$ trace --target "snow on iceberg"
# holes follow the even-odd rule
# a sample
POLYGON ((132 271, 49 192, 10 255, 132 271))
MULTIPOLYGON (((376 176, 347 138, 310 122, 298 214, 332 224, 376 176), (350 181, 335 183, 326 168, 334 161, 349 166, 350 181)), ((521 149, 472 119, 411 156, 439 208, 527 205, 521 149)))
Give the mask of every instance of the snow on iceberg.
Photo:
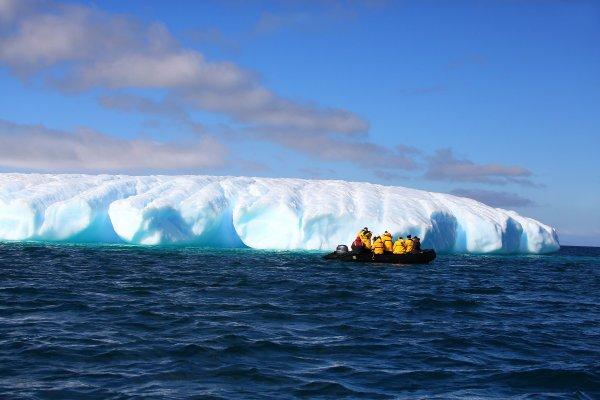
POLYGON ((493 208, 471 199, 401 187, 328 180, 277 179, 240 177, 185 176, 64 175, 0 173, 0 240, 38 240, 80 242, 122 242, 136 244, 189 244, 220 247, 247 247, 263 249, 330 249, 341 243, 350 243, 359 229, 367 225, 375 232, 390 230, 395 234, 412 234, 422 237, 423 246, 446 252, 501 253, 545 253, 557 250, 559 246, 556 230, 537 221, 503 209, 493 208))

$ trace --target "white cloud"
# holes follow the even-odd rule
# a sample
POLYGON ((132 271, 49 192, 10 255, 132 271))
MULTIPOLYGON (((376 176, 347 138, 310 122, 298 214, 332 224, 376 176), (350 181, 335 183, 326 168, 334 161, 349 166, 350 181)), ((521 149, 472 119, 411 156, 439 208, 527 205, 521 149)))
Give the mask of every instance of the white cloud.
POLYGON ((412 154, 406 152, 401 149, 390 148, 369 142, 360 140, 352 141, 343 141, 336 138, 328 136, 310 136, 299 138, 295 135, 291 135, 271 133, 268 138, 274 142, 299 151, 313 157, 327 161, 348 162, 359 166, 368 170, 395 170, 399 169, 404 170, 414 170, 419 166, 415 161, 412 154))
POLYGON ((88 129, 80 129, 73 133, 49 129, 39 125, 21 125, 0 119, 0 166, 19 169, 53 171, 75 171, 108 172, 147 170, 196 170, 223 166, 227 153, 224 147, 213 138, 208 137, 188 143, 164 143, 148 140, 126 140, 113 137, 88 129))
MULTIPOLYGON (((369 123, 354 113, 343 109, 323 107, 315 104, 286 98, 266 88, 256 74, 230 62, 210 62, 199 51, 183 47, 161 23, 143 23, 126 16, 107 13, 93 6, 40 0, 0 0, 0 63, 19 76, 40 76, 64 90, 84 90, 101 89, 100 103, 107 108, 129 112, 141 112, 167 118, 199 134, 206 133, 205 127, 191 118, 195 111, 206 111, 226 115, 233 123, 233 130, 245 133, 249 138, 268 141, 321 160, 347 162, 376 173, 380 177, 392 177, 392 170, 414 170, 419 166, 415 159, 423 156, 411 148, 388 146, 370 142, 366 136, 369 123), (159 100, 141 97, 138 89, 157 89, 163 97, 159 100)), ((127 141, 96 133, 51 132, 40 127, 20 127, 21 134, 12 136, 0 132, 3 147, 0 151, 4 165, 19 168, 82 168, 86 169, 159 168, 192 168, 215 165, 220 162, 225 149, 211 138, 189 145, 162 144, 149 141, 127 141)), ((493 164, 479 165, 467 160, 457 160, 449 150, 441 150, 431 157, 427 157, 428 169, 425 176, 430 179, 464 181, 504 184, 509 183, 532 184, 529 179, 531 172, 526 169, 493 164)), ((268 16, 261 24, 268 30, 294 21, 268 16)))
POLYGON ((188 107, 224 114, 241 123, 326 133, 352 133, 368 130, 368 123, 349 111, 324 108, 283 98, 263 86, 255 74, 229 62, 210 62, 198 51, 183 48, 161 23, 143 24, 124 16, 112 15, 93 7, 64 3, 23 1, 28 5, 28 12, 20 13, 12 12, 13 6, 1 6, 3 22, 0 31, 0 61, 18 75, 40 73, 65 89, 85 90, 99 87, 105 89, 128 88, 156 88, 165 90, 167 95, 180 96, 188 100, 188 107))
POLYGON ((460 181, 465 182, 476 182, 492 184, 500 184, 515 183, 527 186, 534 186, 535 184, 529 179, 532 175, 531 171, 525 168, 517 166, 506 166, 498 164, 477 164, 469 160, 456 158, 450 149, 441 149, 428 159, 428 168, 425 174, 426 178, 433 180, 460 181))

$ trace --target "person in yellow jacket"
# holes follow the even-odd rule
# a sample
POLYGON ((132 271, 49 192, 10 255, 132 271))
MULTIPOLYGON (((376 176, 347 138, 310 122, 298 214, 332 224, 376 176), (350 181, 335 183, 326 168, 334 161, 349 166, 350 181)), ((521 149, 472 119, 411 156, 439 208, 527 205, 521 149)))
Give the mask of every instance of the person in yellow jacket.
POLYGON ((404 240, 402 236, 399 236, 393 246, 393 254, 404 254, 405 252, 404 240))
POLYGON ((384 252, 384 246, 383 242, 381 238, 377 236, 377 237, 373 238, 375 239, 373 243, 373 254, 376 255, 382 255, 384 252))
POLYGON ((404 245, 406 254, 407 253, 411 253, 413 249, 414 245, 411 235, 407 235, 407 239, 404 240, 404 245))
POLYGON ((372 248, 371 237, 372 235, 370 231, 369 231, 367 227, 365 227, 360 231, 358 232, 357 237, 359 237, 363 243, 364 249, 369 250, 373 249, 372 248))
POLYGON ((393 239, 391 234, 387 231, 385 231, 381 238, 383 242, 385 252, 392 253, 393 251, 393 239))
POLYGON ((369 230, 366 234, 365 240, 364 243, 366 249, 371 250, 372 248, 372 234, 369 230))

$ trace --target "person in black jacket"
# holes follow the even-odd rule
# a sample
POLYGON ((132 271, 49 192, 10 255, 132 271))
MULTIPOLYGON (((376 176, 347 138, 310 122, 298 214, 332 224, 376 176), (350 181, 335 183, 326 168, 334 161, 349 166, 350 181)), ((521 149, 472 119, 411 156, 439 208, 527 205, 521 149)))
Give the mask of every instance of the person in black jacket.
POLYGON ((413 243, 413 247, 412 251, 413 253, 417 253, 421 251, 421 245, 420 238, 416 236, 413 239, 412 237, 413 243))

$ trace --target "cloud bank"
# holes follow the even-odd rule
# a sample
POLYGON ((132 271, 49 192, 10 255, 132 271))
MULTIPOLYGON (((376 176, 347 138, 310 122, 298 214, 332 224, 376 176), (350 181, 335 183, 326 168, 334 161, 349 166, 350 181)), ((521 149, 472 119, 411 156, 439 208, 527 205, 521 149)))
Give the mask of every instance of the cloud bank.
POLYGON ((469 160, 456 158, 451 149, 440 149, 432 156, 428 157, 428 165, 425 174, 425 178, 432 180, 470 182, 503 185, 510 183, 514 183, 527 186, 532 186, 535 184, 529 179, 532 175, 531 171, 522 167, 514 166, 505 166, 497 164, 477 164, 469 160))
POLYGON ((466 189, 460 188, 453 191, 450 193, 458 196, 471 198, 479 201, 485 204, 495 207, 507 208, 516 207, 527 207, 536 205, 533 201, 517 194, 500 191, 495 191, 479 189, 466 189))
MULTIPOLYGON (((490 164, 479 164, 455 157, 450 149, 442 149, 430 157, 410 147, 381 145, 368 139, 369 122, 351 111, 287 98, 265 87, 257 74, 231 62, 209 60, 199 51, 183 46, 162 23, 143 23, 129 16, 108 13, 95 6, 40 0, 0 0, 0 64, 20 78, 38 78, 54 88, 66 92, 99 91, 98 104, 108 109, 164 118, 198 135, 199 140, 183 145, 157 143, 145 140, 129 141, 88 130, 69 133, 52 131, 42 127, 20 126, 4 121, 0 127, 11 135, 0 133, 4 166, 19 168, 90 168, 95 169, 204 167, 218 165, 226 151, 215 137, 224 131, 241 139, 266 141, 317 160, 349 163, 387 181, 402 179, 398 171, 415 171, 425 167, 425 178, 432 180, 531 185, 531 172, 525 168, 490 164), (193 118, 194 112, 209 112, 224 116, 231 123, 215 133, 193 118), (146 90, 158 91, 159 97, 140 95, 146 90)), ((303 21, 304 17, 284 18, 263 13, 257 25, 263 32, 276 30, 287 24, 303 21)), ((437 90, 441 87, 426 88, 425 92, 437 90)))
POLYGON ((147 140, 126 140, 113 137, 88 129, 81 129, 74 132, 67 132, 49 129, 39 125, 21 125, 0 119, 0 167, 28 170, 104 172, 110 171, 163 170, 178 170, 201 169, 218 167, 223 165, 227 152, 221 144, 208 137, 187 143, 163 143, 147 140))
POLYGON ((65 3, 3 0, 0 7, 1 23, 0 61, 21 77, 44 71, 46 78, 60 88, 72 90, 141 88, 162 89, 169 95, 176 95, 184 99, 188 107, 224 114, 240 122, 262 126, 316 132, 332 132, 344 134, 354 134, 368 130, 368 123, 351 112, 339 109, 325 108, 284 98, 264 87, 255 74, 232 63, 208 61, 199 51, 182 47, 162 23, 144 25, 126 16, 112 15, 94 7, 65 3))

